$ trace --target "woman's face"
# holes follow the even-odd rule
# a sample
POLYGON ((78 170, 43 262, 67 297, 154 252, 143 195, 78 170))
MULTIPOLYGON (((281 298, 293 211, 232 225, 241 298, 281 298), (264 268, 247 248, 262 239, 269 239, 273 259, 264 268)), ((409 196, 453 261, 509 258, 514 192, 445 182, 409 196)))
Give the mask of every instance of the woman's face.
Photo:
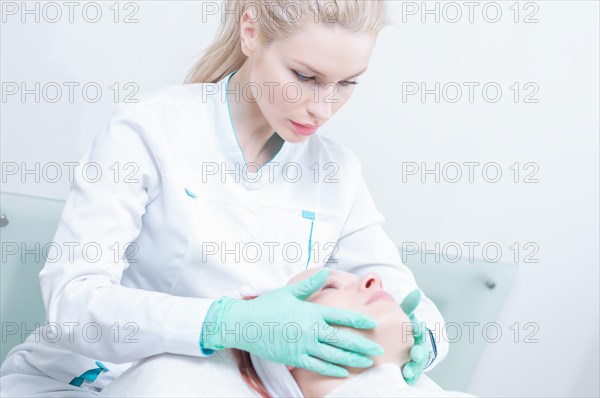
MULTIPOLYGON (((351 273, 330 269, 328 279, 321 289, 312 294, 307 301, 327 306, 352 310, 373 317, 378 323, 374 329, 366 330, 339 326, 340 329, 346 329, 375 341, 383 347, 385 351, 384 355, 371 357, 377 365, 383 363, 391 363, 404 364, 410 360, 409 352, 413 344, 413 338, 409 318, 391 296, 385 298, 383 284, 379 274, 372 272, 363 277, 359 277, 351 273), (381 296, 373 301, 374 295, 381 296)), ((304 271, 296 275, 288 281, 287 285, 297 283, 319 272, 324 267, 320 267, 304 271)))
POLYGON ((250 70, 250 81, 255 87, 248 86, 244 92, 255 101, 269 124, 287 142, 301 142, 308 137, 296 131, 291 121, 307 125, 320 126, 327 122, 349 99, 354 90, 356 78, 366 70, 376 39, 375 35, 363 33, 355 33, 324 23, 304 22, 300 31, 291 37, 275 41, 265 48, 261 47, 259 39, 255 35, 251 37, 242 29, 242 47, 248 58, 247 62, 250 70))

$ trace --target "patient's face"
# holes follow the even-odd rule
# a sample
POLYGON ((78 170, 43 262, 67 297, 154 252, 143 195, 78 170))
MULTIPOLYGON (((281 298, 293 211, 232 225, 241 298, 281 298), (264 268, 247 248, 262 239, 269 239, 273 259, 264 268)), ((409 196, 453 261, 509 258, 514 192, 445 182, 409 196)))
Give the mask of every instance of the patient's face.
MULTIPOLYGON (((374 366, 383 363, 395 363, 399 365, 406 363, 410 360, 409 354, 413 341, 409 318, 391 296, 388 298, 384 297, 368 302, 374 294, 384 292, 384 286, 379 273, 370 273, 363 277, 359 277, 351 273, 330 269, 328 279, 321 289, 312 294, 306 301, 316 303, 321 305, 352 310, 373 317, 377 322, 377 327, 369 330, 358 329, 339 326, 340 329, 346 329, 375 341, 383 347, 385 351, 384 355, 370 357, 374 360, 374 366)), ((301 272, 289 280, 287 285, 297 283, 319 272, 324 268, 320 267, 301 272)))

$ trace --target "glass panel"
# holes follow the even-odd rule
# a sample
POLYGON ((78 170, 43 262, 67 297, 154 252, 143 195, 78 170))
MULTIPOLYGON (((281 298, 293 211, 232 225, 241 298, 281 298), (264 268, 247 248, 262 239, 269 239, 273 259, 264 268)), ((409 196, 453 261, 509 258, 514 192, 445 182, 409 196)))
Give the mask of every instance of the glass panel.
MULTIPOLYGON (((517 264, 495 263, 475 258, 470 262, 468 256, 461 257, 454 263, 450 255, 437 257, 432 253, 416 252, 404 253, 400 250, 403 261, 412 271, 419 286, 423 291, 436 305, 444 317, 446 327, 442 337, 450 341, 450 349, 447 358, 426 374, 443 388, 449 390, 466 391, 468 383, 486 343, 482 333, 485 326, 489 324, 488 340, 495 338, 497 330, 492 323, 496 321, 518 269, 517 264), (473 339, 469 341, 469 325, 475 323, 471 328, 473 339)), ((442 332, 438 326, 437 333, 442 332)))
POLYGON ((0 212, 3 217, 0 232, 2 263, 0 270, 2 330, 2 342, 0 352, 0 361, 3 361, 10 349, 22 342, 38 326, 45 324, 45 310, 41 294, 38 275, 43 266, 64 206, 64 201, 3 192, 0 192, 0 212))

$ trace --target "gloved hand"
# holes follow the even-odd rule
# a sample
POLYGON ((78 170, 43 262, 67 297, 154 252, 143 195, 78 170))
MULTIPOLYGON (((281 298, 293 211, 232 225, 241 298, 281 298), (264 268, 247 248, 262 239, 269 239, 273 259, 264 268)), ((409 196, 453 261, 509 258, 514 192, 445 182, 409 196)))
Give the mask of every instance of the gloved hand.
POLYGON ((337 377, 345 377, 349 375, 348 370, 333 364, 339 364, 354 367, 369 367, 374 363, 367 355, 383 355, 383 349, 379 344, 350 331, 330 326, 329 323, 364 329, 373 329, 377 324, 374 318, 352 311, 318 305, 304 300, 324 285, 328 278, 329 270, 325 269, 305 280, 264 294, 250 300, 238 300, 223 296, 213 303, 206 316, 201 335, 201 346, 205 349, 237 348, 276 362, 303 368, 328 376, 337 377))
POLYGON ((405 381, 410 385, 414 384, 420 377, 429 359, 429 350, 426 343, 426 339, 427 329, 424 323, 419 322, 413 312, 421 301, 421 292, 415 289, 407 295, 400 305, 402 309, 409 317, 413 330, 414 344, 410 351, 411 361, 404 365, 402 371, 405 381))

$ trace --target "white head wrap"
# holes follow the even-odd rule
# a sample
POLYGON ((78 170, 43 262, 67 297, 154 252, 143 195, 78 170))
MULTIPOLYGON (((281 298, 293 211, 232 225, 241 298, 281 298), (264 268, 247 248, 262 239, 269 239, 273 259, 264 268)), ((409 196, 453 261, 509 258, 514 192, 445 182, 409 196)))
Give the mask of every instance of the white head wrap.
POLYGON ((250 355, 252 363, 261 381, 270 395, 273 397, 285 397, 304 398, 304 397, 298 385, 286 365, 265 359, 259 356, 254 355, 251 353, 250 355))

